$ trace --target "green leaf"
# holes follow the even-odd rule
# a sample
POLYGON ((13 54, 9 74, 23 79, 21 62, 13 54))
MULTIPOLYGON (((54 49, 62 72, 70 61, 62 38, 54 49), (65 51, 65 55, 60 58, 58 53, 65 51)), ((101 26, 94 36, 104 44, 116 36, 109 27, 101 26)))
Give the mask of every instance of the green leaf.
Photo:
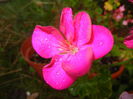
POLYGON ((35 70, 31 67, 29 68, 30 72, 35 72, 35 70))
POLYGON ((107 99, 111 96, 112 92, 112 88, 111 79, 109 72, 106 67, 107 66, 102 66, 104 67, 99 68, 99 72, 97 76, 91 79, 88 79, 88 76, 85 76, 78 79, 78 81, 76 81, 74 85, 71 85, 73 86, 69 88, 70 93, 74 96, 80 96, 80 98, 97 99, 107 99))
POLYGON ((103 10, 100 8, 96 8, 95 10, 97 14, 100 14, 98 15, 102 14, 103 10))

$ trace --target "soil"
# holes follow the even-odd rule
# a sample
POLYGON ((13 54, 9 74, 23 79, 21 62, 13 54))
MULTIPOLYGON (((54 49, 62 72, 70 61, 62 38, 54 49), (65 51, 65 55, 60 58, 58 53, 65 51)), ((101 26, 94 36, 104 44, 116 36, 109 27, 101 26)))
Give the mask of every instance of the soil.
POLYGON ((26 99, 27 95, 26 96, 26 91, 22 89, 18 88, 11 88, 10 90, 9 88, 8 95, 9 95, 8 98, 11 99, 26 99))
POLYGON ((37 53, 33 53, 30 59, 32 61, 39 63, 50 63, 51 59, 52 58, 47 59, 40 57, 37 53))
MULTIPOLYGON (((101 59, 101 64, 108 65, 113 64, 113 62, 119 61, 119 58, 114 56, 105 56, 105 57, 101 59)), ((111 74, 117 72, 119 70, 120 66, 110 66, 109 69, 111 73, 111 74)))
POLYGON ((114 56, 106 56, 101 59, 101 64, 109 65, 116 61, 119 61, 119 58, 114 56))
POLYGON ((112 66, 114 67, 109 67, 109 69, 111 73, 112 74, 118 71, 120 67, 121 66, 112 66))

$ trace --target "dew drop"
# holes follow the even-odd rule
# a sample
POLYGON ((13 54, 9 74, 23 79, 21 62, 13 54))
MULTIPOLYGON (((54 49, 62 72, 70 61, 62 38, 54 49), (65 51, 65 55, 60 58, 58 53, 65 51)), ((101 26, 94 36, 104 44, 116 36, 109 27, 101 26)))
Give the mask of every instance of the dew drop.
POLYGON ((50 82, 46 81, 47 84, 50 82))
POLYGON ((47 47, 50 48, 50 46, 47 47))
POLYGON ((57 72, 55 73, 58 75, 61 73, 57 72))
POLYGON ((40 42, 43 42, 45 40, 41 39, 40 38, 40 42))
POLYGON ((58 82, 54 83, 57 85, 58 85, 58 82))
POLYGON ((103 44, 102 40, 101 42, 100 40, 99 45, 102 46, 103 44))
POLYGON ((61 80, 64 82, 65 82, 65 79, 61 80))
POLYGON ((62 48, 58 48, 59 51, 63 51, 63 49, 62 48))
POLYGON ((60 58, 60 61, 62 61, 62 58, 60 58))
POLYGON ((58 87, 61 88, 62 86, 62 84, 59 84, 58 87))
POLYGON ((45 41, 49 40, 47 39, 46 37, 45 41))

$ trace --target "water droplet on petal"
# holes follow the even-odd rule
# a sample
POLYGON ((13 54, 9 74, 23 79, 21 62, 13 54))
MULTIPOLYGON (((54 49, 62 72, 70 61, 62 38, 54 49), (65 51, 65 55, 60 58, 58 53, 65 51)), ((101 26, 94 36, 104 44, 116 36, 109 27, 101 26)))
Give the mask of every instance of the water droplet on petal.
POLYGON ((50 48, 50 46, 47 47, 50 48))
POLYGON ((58 48, 59 51, 63 51, 63 49, 62 48, 58 48))
POLYGON ((43 42, 43 39, 40 39, 40 42, 43 42))
POLYGON ((60 58, 60 61, 62 61, 62 58, 60 58))
POLYGON ((103 44, 102 40, 101 42, 100 40, 99 45, 102 46, 103 44))
POLYGON ((47 39, 46 37, 45 41, 49 40, 47 39))
POLYGON ((57 80, 55 84, 58 86, 59 85, 58 82, 57 80))
POLYGON ((47 84, 50 82, 46 81, 47 84))
POLYGON ((61 74, 59 73, 61 72, 56 72, 57 75, 61 74))
POLYGON ((65 79, 61 80, 64 82, 65 82, 65 79))

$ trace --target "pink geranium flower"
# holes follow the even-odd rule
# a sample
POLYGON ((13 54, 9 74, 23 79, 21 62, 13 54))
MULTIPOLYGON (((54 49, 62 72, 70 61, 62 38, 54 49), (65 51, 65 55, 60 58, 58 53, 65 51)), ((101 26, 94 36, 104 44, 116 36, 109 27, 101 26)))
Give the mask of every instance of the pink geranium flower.
POLYGON ((131 34, 124 39, 124 44, 125 44, 127 48, 129 48, 133 49, 133 29, 132 27, 129 33, 131 34))
POLYGON ((111 32, 106 28, 102 26, 98 25, 92 25, 90 17, 87 13, 83 11, 78 13, 73 20, 73 16, 71 8, 64 8, 62 11, 60 21, 60 31, 55 28, 51 26, 43 26, 37 25, 34 30, 32 37, 32 41, 33 47, 38 54, 44 58, 52 58, 51 62, 45 66, 44 65, 43 71, 43 75, 44 79, 48 85, 49 84, 52 87, 58 90, 66 89, 67 88, 72 84, 73 84, 75 80, 79 77, 84 75, 90 70, 92 61, 96 59, 100 58, 105 55, 112 49, 113 43, 113 38, 111 32))

